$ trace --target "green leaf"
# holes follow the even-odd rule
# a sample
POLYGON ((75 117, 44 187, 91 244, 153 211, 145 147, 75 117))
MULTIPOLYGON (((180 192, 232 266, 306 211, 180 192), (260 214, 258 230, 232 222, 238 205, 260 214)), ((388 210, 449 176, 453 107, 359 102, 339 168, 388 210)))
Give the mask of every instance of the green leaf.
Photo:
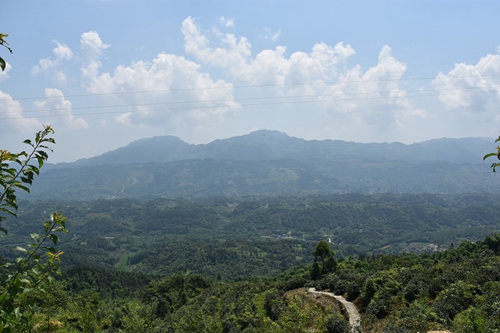
POLYGON ((14 249, 14 250, 22 252, 27 253, 27 250, 24 248, 20 246, 16 246, 14 249))
MULTIPOLYGON (((5 312, 9 314, 13 312, 14 308, 10 300, 5 300, 2 307, 3 308, 5 312)), ((2 331, 5 332, 5 331, 6 330, 2 331)))
POLYGON ((17 217, 17 216, 16 212, 10 209, 4 208, 5 207, 0 207, 0 212, 4 212, 9 214, 15 217, 17 217))
POLYGON ((30 280, 26 278, 20 277, 19 280, 21 282, 24 284, 30 284, 31 282, 30 280))
POLYGON ((19 281, 20 280, 15 280, 15 283, 11 285, 8 289, 8 292, 11 297, 15 297, 19 292, 20 289, 18 285, 20 284, 19 281))
POLYGON ((45 138, 41 141, 44 142, 48 142, 54 144, 55 144, 55 139, 54 139, 50 137, 43 137, 45 138))
POLYGON ((3 170, 8 173, 13 177, 16 175, 16 170, 14 168, 11 168, 3 170))
POLYGON ((20 177, 22 182, 28 184, 32 185, 32 179, 25 177, 20 177))
POLYGON ((26 151, 23 151, 19 153, 18 152, 17 156, 21 156, 28 157, 28 155, 26 151))
POLYGON ((488 153, 490 154, 486 154, 483 158, 484 161, 486 159, 493 156, 497 156, 497 153, 488 153))
POLYGON ((6 63, 3 58, 0 57, 0 67, 2 70, 3 71, 4 71, 6 67, 6 63))
POLYGON ((38 160, 39 168, 40 168, 42 167, 44 163, 44 159, 42 157, 36 156, 37 162, 38 160))
POLYGON ((33 172, 37 174, 38 176, 39 174, 39 168, 33 165, 29 165, 29 166, 33 172))
POLYGON ((36 233, 31 233, 30 236, 34 241, 38 242, 41 237, 41 235, 36 233))
POLYGON ((42 157, 45 161, 46 160, 48 159, 48 155, 45 151, 41 150, 39 150, 36 152, 36 156, 42 157))
POLYGON ((58 241, 58 239, 57 235, 53 234, 50 234, 49 237, 50 239, 53 243, 54 244, 56 245, 58 241))
POLYGON ((52 247, 43 247, 43 249, 44 249, 51 253, 56 253, 56 249, 52 247))
POLYGON ((23 190, 27 192, 28 193, 30 193, 30 189, 27 187, 23 185, 18 184, 14 185, 18 188, 23 190))

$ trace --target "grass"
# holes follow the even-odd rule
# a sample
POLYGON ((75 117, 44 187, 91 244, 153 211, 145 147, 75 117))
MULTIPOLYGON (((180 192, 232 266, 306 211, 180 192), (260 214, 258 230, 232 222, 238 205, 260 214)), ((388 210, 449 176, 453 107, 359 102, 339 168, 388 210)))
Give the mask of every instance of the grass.
POLYGON ((116 268, 119 269, 125 269, 125 268, 127 265, 128 259, 128 255, 123 255, 122 257, 121 255, 119 262, 116 264, 116 268))

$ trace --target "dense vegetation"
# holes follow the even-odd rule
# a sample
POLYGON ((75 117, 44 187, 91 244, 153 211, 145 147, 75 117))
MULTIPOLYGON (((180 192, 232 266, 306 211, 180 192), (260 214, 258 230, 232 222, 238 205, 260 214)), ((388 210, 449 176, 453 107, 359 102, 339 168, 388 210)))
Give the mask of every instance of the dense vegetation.
POLYGON ((494 332, 500 329, 500 235, 496 234, 474 243, 466 241, 448 250, 431 254, 377 255, 366 257, 340 259, 331 270, 323 273, 315 279, 311 278, 313 257, 310 264, 288 270, 270 279, 234 282, 220 282, 196 274, 182 273, 160 276, 86 267, 75 267, 65 272, 63 278, 40 301, 37 319, 40 326, 47 322, 53 323, 53 332, 84 331, 129 332, 307 332, 314 330, 321 332, 347 332, 347 323, 338 304, 327 296, 313 297, 304 291, 309 287, 333 291, 355 302, 362 314, 364 332, 425 332, 429 330, 450 329, 454 332, 494 332))
POLYGON ((490 194, 362 194, 358 193, 287 197, 281 196, 233 197, 213 196, 193 199, 153 198, 100 199, 91 201, 49 200, 17 202, 14 188, 26 190, 46 158, 32 143, 39 165, 30 164, 29 153, 13 154, 2 151, 1 178, 2 193, 0 223, 10 214, 9 224, 2 223, 2 232, 9 232, 9 237, 0 239, 1 313, 1 332, 217 332, 223 333, 254 332, 349 332, 345 310, 332 297, 306 293, 307 289, 313 287, 343 295, 360 309, 364 332, 422 332, 448 329, 456 332, 500 332, 500 237, 498 233, 500 204, 490 194), (45 221, 48 211, 65 211, 68 218, 53 212, 52 221, 45 221), (20 248, 30 236, 34 241, 31 251, 20 248), (27 257, 14 260, 12 247, 25 253, 27 257), (66 225, 72 232, 64 238, 53 233, 66 230, 66 225), (64 272, 54 281, 62 256, 64 272), (45 233, 32 233, 41 222, 45 233), (11 162, 20 164, 20 172, 11 167, 11 162), (49 239, 58 249, 42 244, 49 239))
POLYGON ((214 141, 205 145, 190 145, 174 137, 157 137, 136 141, 127 146, 93 158, 50 166, 35 184, 31 193, 30 198, 42 198, 86 200, 122 198, 188 197, 192 198, 223 196, 234 198, 251 195, 259 196, 306 195, 361 192, 370 193, 447 193, 451 194, 483 192, 498 193, 499 189, 491 180, 491 175, 486 162, 481 161, 484 152, 489 150, 490 141, 476 138, 462 139, 441 139, 406 145, 399 143, 379 143, 365 144, 331 140, 311 141, 290 137, 284 133, 261 130, 243 136, 214 141))
POLYGON ((340 268, 336 273, 316 282, 317 288, 330 289, 355 301, 363 312, 363 323, 369 332, 423 332, 434 329, 450 329, 454 332, 497 332, 500 328, 500 255, 500 235, 496 234, 476 243, 464 242, 457 247, 430 255, 426 254, 416 255, 408 254, 397 256, 385 255, 370 259, 346 260, 340 263, 340 268))
POLYGON ((26 238, 44 217, 44 211, 62 211, 66 213, 71 234, 61 239, 61 249, 65 252, 64 267, 83 265, 105 268, 117 268, 129 271, 145 271, 163 274, 188 271, 223 280, 240 280, 263 276, 269 277, 293 266, 309 263, 314 246, 321 240, 331 240, 330 247, 341 257, 387 253, 417 252, 431 252, 446 249, 453 243, 458 244, 463 240, 475 241, 498 229, 500 204, 491 196, 478 194, 456 195, 388 195, 345 194, 338 195, 296 198, 254 198, 238 199, 221 197, 193 200, 160 198, 149 200, 123 199, 82 202, 29 201, 20 203, 22 208, 15 223, 5 226, 9 231, 8 239, 3 240, 0 252, 4 257, 11 257, 9 250, 16 245, 23 245, 26 238))
POLYGON ((451 329, 455 332, 493 332, 500 327, 496 316, 500 308, 500 235, 484 236, 498 229, 498 205, 492 197, 478 194, 460 195, 381 195, 348 194, 328 196, 295 198, 260 198, 232 199, 220 197, 195 200, 180 199, 69 201, 24 201, 15 224, 4 225, 10 232, 1 249, 4 257, 10 257, 8 249, 22 242, 48 209, 67 211, 70 235, 61 239, 64 273, 58 283, 39 299, 37 314, 34 319, 41 327, 60 327, 59 331, 192 332, 281 332, 315 330, 341 333, 348 323, 340 314, 339 305, 327 297, 313 298, 305 292, 307 287, 333 291, 355 302, 361 310, 365 332, 412 332, 436 329, 451 329), (321 242, 334 250, 334 265, 325 264, 331 252, 314 249, 321 242))
MULTIPOLYGON (((67 233, 65 226, 66 219, 61 213, 54 212, 49 215, 49 219, 42 220, 40 233, 30 232, 31 243, 27 247, 18 245, 14 248, 20 255, 13 261, 7 261, 0 257, 0 332, 5 333, 30 331, 32 327, 31 321, 38 305, 36 301, 37 296, 44 293, 54 280, 54 274, 60 274, 60 263, 62 252, 55 248, 58 242, 60 233, 67 233)), ((31 148, 16 154, 5 150, 0 150, 0 238, 7 235, 7 230, 3 227, 9 218, 16 217, 18 212, 17 195, 18 190, 29 192, 29 187, 48 157, 47 152, 51 150, 50 145, 55 143, 54 139, 50 137, 54 132, 50 126, 44 126, 44 129, 36 133, 34 140, 28 139, 23 142, 31 148)), ((0 33, 0 42, 3 42, 4 35, 0 33)))

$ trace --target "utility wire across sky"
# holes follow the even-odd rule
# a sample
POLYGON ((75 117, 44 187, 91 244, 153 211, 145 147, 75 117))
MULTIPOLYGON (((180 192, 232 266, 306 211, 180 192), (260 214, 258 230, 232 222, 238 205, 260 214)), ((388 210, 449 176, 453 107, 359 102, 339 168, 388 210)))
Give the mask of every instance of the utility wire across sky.
MULTIPOLYGON (((46 115, 37 115, 28 118, 54 118, 67 117, 86 116, 110 114, 133 113, 143 113, 165 111, 180 111, 201 109, 233 108, 251 106, 261 106, 291 104, 319 103, 334 102, 346 102, 372 100, 389 99, 415 97, 434 97, 446 95, 462 95, 478 93, 477 91, 470 91, 468 92, 452 93, 438 94, 431 94, 392 96, 382 96, 362 98, 338 99, 331 98, 329 99, 302 100, 261 103, 236 104, 232 105, 227 104, 183 107, 165 108, 145 110, 128 110, 110 111, 83 113, 60 114, 46 115)), ((134 107, 173 104, 186 103, 196 103, 195 101, 176 102, 156 103, 147 104, 127 105, 99 106, 76 108, 72 109, 68 108, 59 109, 37 110, 31 110, 28 112, 68 111, 78 109, 104 108, 127 107, 134 107)), ((241 100, 259 100, 285 98, 302 97, 323 97, 326 95, 304 95, 300 96, 280 97, 249 98, 241 100)), ((197 101, 197 103, 217 102, 234 103, 234 100, 211 100, 207 101, 197 101)), ((25 117, 0 117, 0 120, 21 119, 25 117)), ((496 92, 492 90, 490 91, 479 91, 479 93, 489 93, 496 92)), ((335 95, 330 95, 327 97, 335 97, 335 95)), ((5 112, 2 114, 10 114, 5 112)))
MULTIPOLYGON (((258 88, 295 86, 318 85, 335 85, 339 86, 347 84, 356 83, 383 82, 407 82, 416 81, 435 80, 436 77, 426 77, 422 78, 389 79, 363 80, 330 81, 328 81, 293 83, 267 84, 257 85, 238 85, 234 86, 231 84, 227 84, 223 86, 200 88, 187 88, 165 89, 154 90, 132 91, 115 92, 105 93, 77 94, 66 95, 65 98, 90 97, 98 96, 117 95, 143 94, 152 93, 166 93, 170 92, 193 91, 215 90, 226 89, 258 88)), ((500 75, 470 75, 468 76, 447 76, 447 78, 455 79, 472 78, 500 77, 500 75)), ((57 98, 61 97, 54 97, 38 96, 36 97, 25 97, 11 98, 18 101, 57 98)), ((3 98, 5 99, 0 99, 0 101, 11 100, 3 98)))

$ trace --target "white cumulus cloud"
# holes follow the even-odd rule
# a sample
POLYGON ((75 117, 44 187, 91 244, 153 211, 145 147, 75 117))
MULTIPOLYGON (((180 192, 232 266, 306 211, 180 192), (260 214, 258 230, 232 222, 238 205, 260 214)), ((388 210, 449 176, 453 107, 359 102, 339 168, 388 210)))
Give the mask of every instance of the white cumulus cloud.
POLYGON ((273 32, 270 28, 263 28, 262 30, 263 34, 262 38, 268 40, 276 41, 281 35, 281 30, 279 29, 273 32))
POLYGON ((35 107, 45 114, 53 116, 53 124, 55 125, 62 124, 67 127, 72 129, 83 128, 88 128, 88 124, 83 118, 75 117, 72 113, 72 105, 71 101, 65 99, 64 94, 59 89, 53 88, 46 88, 44 92, 46 99, 40 100, 34 102, 35 107))
POLYGON ((185 51, 195 56, 200 62, 225 69, 235 80, 247 82, 255 86, 270 85, 278 86, 277 95, 292 97, 304 97, 294 101, 313 101, 320 102, 318 106, 333 112, 352 113, 357 123, 369 126, 381 126, 386 124, 399 126, 415 117, 424 119, 428 116, 427 112, 414 106, 408 97, 405 90, 401 88, 398 81, 406 71, 406 65, 393 57, 389 46, 384 46, 380 52, 377 64, 363 71, 359 65, 352 68, 346 68, 346 60, 356 54, 351 45, 340 42, 333 46, 323 43, 316 43, 310 52, 297 51, 287 56, 285 46, 278 46, 274 49, 265 49, 252 56, 252 47, 247 38, 235 36, 231 33, 210 36, 203 33, 193 18, 189 17, 183 21, 182 30, 185 41, 185 51))
POLYGON ((0 82, 2 82, 6 80, 9 76, 8 73, 12 68, 12 66, 8 63, 6 61, 6 65, 5 70, 1 71, 0 72, 0 82))
POLYGON ((488 54, 480 59, 477 64, 471 64, 459 63, 455 65, 454 69, 445 74, 440 72, 432 83, 439 92, 439 100, 444 104, 447 109, 454 109, 472 113, 487 112, 494 112, 498 113, 498 104, 500 101, 500 46, 496 54, 488 54))
POLYGON ((408 67, 392 56, 390 47, 385 44, 379 54, 378 63, 364 72, 359 65, 340 74, 337 82, 328 86, 324 91, 326 101, 330 110, 345 113, 358 113, 358 122, 364 126, 381 126, 386 127, 394 125, 400 126, 415 117, 420 118, 428 118, 428 114, 425 110, 417 108, 409 99, 405 90, 399 86, 399 81, 408 67))
POLYGON ((294 52, 288 59, 285 57, 286 47, 280 45, 273 50, 266 49, 260 52, 252 58, 251 44, 246 37, 237 37, 233 34, 229 33, 221 36, 217 46, 213 47, 208 37, 203 35, 193 19, 189 17, 182 23, 182 30, 185 40, 185 50, 202 62, 227 69, 236 80, 248 81, 253 84, 282 84, 292 82, 315 82, 329 77, 336 74, 338 64, 344 61, 350 56, 356 53, 350 45, 344 45, 342 41, 333 47, 323 43, 319 43, 314 46, 311 53, 301 52, 294 52))
POLYGON ((57 45, 57 47, 53 49, 53 53, 55 54, 57 59, 64 59, 69 60, 73 58, 73 53, 71 49, 65 44, 62 44, 56 41, 52 41, 55 42, 57 45))
POLYGON ((218 20, 221 25, 227 28, 236 26, 235 25, 234 20, 233 18, 229 19, 225 18, 224 16, 220 16, 218 20))
POLYGON ((18 101, 13 99, 10 95, 4 92, 0 91, 0 132, 5 133, 14 133, 19 132, 26 133, 30 133, 41 128, 41 123, 37 119, 30 117, 26 117, 24 113, 21 105, 18 101))
MULTIPOLYGON (((121 65, 116 68, 113 73, 99 73, 100 62, 98 57, 93 58, 94 67, 87 66, 83 71, 83 75, 91 80, 86 89, 92 93, 101 93, 117 94, 113 99, 123 105, 121 114, 115 117, 116 121, 131 126, 178 126, 179 124, 198 125, 222 118, 226 115, 235 111, 239 107, 232 95, 232 85, 221 80, 213 81, 208 74, 200 71, 200 65, 174 54, 161 53, 151 61, 140 61, 132 62, 129 66, 121 65)), ((103 44, 100 40, 94 54, 99 54, 103 44)), ((97 40, 98 36, 94 35, 92 40, 97 40)))
POLYGON ((103 43, 99 35, 96 31, 88 31, 81 35, 80 43, 80 47, 82 51, 82 60, 83 64, 81 70, 84 77, 92 78, 96 76, 102 64, 99 60, 99 57, 104 50, 111 46, 103 43))
MULTIPOLYGON (((71 49, 66 44, 62 44, 55 40, 52 41, 57 45, 52 51, 56 57, 50 58, 43 58, 39 60, 38 65, 33 66, 31 71, 34 76, 44 71, 48 71, 50 69, 59 65, 62 60, 69 60, 73 59, 74 55, 71 49)), ((54 77, 58 80, 65 79, 66 77, 62 77, 61 75, 57 75, 54 77)))

